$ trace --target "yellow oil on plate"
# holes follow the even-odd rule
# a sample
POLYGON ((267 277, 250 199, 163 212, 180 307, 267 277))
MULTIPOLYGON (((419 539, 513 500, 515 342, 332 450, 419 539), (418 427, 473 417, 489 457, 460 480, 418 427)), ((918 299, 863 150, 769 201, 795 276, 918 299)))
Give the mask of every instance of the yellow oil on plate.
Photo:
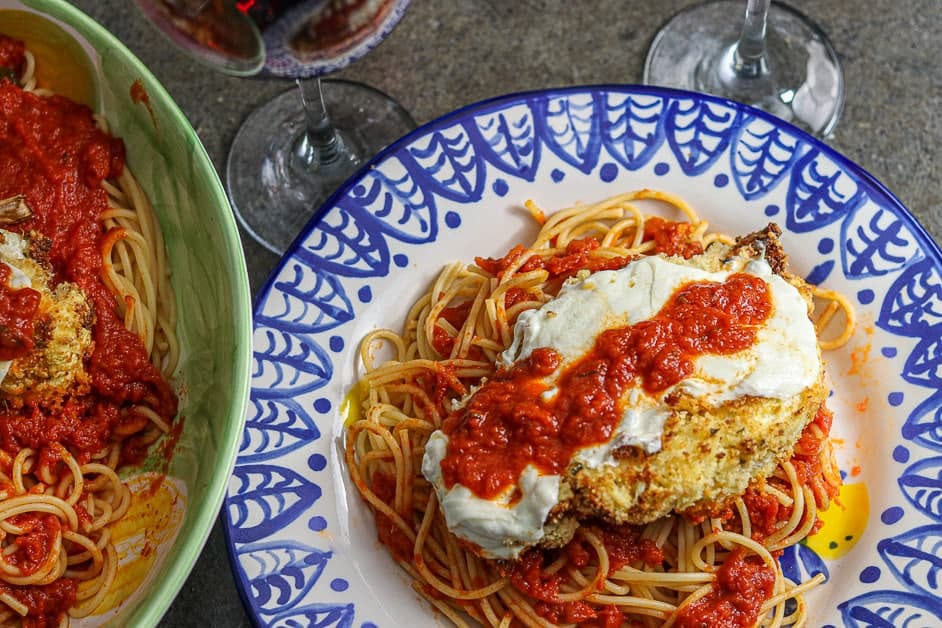
POLYGON ((135 596, 147 591, 147 583, 171 547, 181 527, 186 506, 186 488, 183 482, 159 473, 147 472, 132 477, 126 480, 131 493, 131 504, 125 516, 111 525, 111 532, 119 563, 114 583, 101 603, 87 620, 73 620, 73 626, 97 625, 116 613, 122 605, 131 602, 135 596))

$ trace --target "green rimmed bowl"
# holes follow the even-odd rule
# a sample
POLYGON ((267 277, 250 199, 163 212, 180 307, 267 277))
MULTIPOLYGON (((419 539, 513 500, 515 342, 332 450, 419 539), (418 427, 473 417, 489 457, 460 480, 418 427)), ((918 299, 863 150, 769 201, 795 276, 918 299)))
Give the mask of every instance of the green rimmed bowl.
MULTIPOLYGON (((122 581, 106 612, 73 622, 73 626, 153 626, 159 621, 187 578, 211 530, 219 510, 241 438, 248 390, 251 348, 251 302, 245 262, 233 214, 214 167, 189 122, 157 80, 131 52, 97 23, 63 0, 0 0, 0 11, 22 11, 0 19, 0 32, 5 24, 28 29, 35 23, 54 25, 37 34, 53 48, 70 47, 70 57, 79 57, 75 71, 88 70, 88 102, 107 119, 113 134, 124 139, 128 164, 155 207, 168 250, 177 305, 181 360, 174 383, 181 397, 180 413, 183 429, 168 465, 156 447, 144 470, 166 474, 165 491, 143 509, 161 526, 159 532, 128 541, 119 552, 127 568, 122 581), (36 22, 36 13, 48 20, 36 22)), ((132 482, 141 480, 136 470, 124 472, 132 482)))

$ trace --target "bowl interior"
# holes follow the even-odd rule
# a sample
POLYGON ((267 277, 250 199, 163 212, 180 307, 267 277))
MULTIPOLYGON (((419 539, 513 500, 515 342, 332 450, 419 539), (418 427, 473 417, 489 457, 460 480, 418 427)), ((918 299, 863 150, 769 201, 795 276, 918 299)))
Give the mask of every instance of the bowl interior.
POLYGON ((127 162, 155 208, 166 242, 176 299, 181 358, 174 384, 180 396, 180 418, 183 428, 168 463, 156 446, 144 468, 168 476, 183 498, 175 540, 160 545, 143 581, 115 613, 81 620, 81 625, 107 624, 145 626, 156 624, 186 579, 214 523, 234 461, 243 424, 248 387, 251 340, 251 306, 245 262, 232 212, 215 170, 192 127, 164 89, 139 60, 101 26, 62 0, 0 0, 0 9, 16 9, 44 14, 77 40, 87 56, 93 77, 92 104, 107 120, 114 135, 123 138, 127 151, 127 162))

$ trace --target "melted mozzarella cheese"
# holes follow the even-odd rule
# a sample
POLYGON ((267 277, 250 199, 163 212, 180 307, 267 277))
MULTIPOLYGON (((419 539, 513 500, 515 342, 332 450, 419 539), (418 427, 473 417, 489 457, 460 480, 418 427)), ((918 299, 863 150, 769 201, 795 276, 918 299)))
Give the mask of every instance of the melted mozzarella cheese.
POLYGON ((515 558, 521 550, 539 541, 543 535, 543 525, 549 512, 558 502, 560 477, 556 475, 540 475, 536 467, 528 466, 519 477, 517 487, 511 487, 495 500, 480 499, 464 486, 457 484, 450 489, 444 487, 440 464, 446 453, 449 438, 442 431, 435 431, 426 445, 422 466, 423 475, 434 485, 449 528, 455 535, 478 545, 488 557, 499 559, 515 558), (515 488, 519 488, 521 496, 513 506, 509 505, 515 488))
MULTIPOLYGON (((639 387, 630 388, 622 400, 623 416, 609 441, 577 451, 574 460, 592 468, 615 463, 612 452, 624 446, 638 446, 650 454, 660 450, 663 427, 673 412, 664 399, 673 391, 688 393, 714 406, 746 395, 784 399, 800 393, 819 379, 821 366, 814 326, 808 316, 807 303, 796 288, 774 273, 764 260, 733 259, 722 272, 711 272, 653 256, 640 259, 619 270, 598 272, 566 282, 556 298, 517 317, 512 344, 500 355, 499 364, 507 368, 530 355, 536 348, 551 347, 562 356, 560 367, 546 379, 550 395, 562 371, 591 351, 599 334, 607 329, 632 325, 653 318, 681 285, 695 281, 723 282, 736 271, 761 277, 769 286, 773 309, 769 318, 758 330, 755 344, 731 356, 704 355, 694 359, 694 372, 677 384, 654 396, 639 387)), ((479 545, 489 557, 511 558, 543 537, 544 518, 558 502, 559 475, 540 475, 530 466, 517 482, 524 498, 510 506, 509 494, 493 501, 479 499, 461 484, 445 489, 439 465, 446 453, 448 438, 436 431, 427 445, 422 472, 435 487, 450 529, 458 536, 479 545)))
MULTIPOLYGON (((32 283, 28 275, 16 265, 26 259, 27 241, 17 234, 4 230, 0 230, 0 262, 11 270, 7 285, 14 290, 32 287, 32 283)), ((5 360, 0 362, 0 383, 5 378, 13 361, 5 360)))

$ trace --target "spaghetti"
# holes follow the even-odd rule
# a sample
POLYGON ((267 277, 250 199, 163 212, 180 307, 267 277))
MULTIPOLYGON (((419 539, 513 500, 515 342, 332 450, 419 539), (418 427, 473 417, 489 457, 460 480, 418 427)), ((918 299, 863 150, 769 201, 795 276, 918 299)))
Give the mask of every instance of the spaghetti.
MULTIPOLYGON (((532 201, 525 206, 543 227, 530 247, 517 246, 502 260, 477 258, 477 265, 449 264, 409 311, 402 335, 382 328, 365 336, 358 353, 365 372, 354 393, 359 418, 347 427, 346 460, 352 480, 375 513, 379 538, 412 579, 414 589, 457 626, 473 621, 492 626, 579 624, 605 626, 800 626, 808 620, 802 593, 824 580, 821 574, 801 584, 787 580, 778 565, 778 553, 818 530, 817 514, 836 496, 841 482, 828 437, 832 416, 822 403, 803 431, 793 452, 768 478, 753 482, 743 494, 714 504, 669 515, 643 525, 614 524, 601 518, 583 523, 564 547, 531 547, 514 560, 488 558, 449 531, 438 495, 421 470, 430 435, 442 428, 456 407, 495 375, 495 364, 514 338, 514 323, 522 312, 538 308, 558 295, 563 279, 581 271, 620 268, 629 260, 658 253, 688 257, 699 254, 713 242, 734 244, 732 237, 708 232, 708 226, 686 202, 670 194, 643 189, 590 205, 578 205, 547 217, 532 201), (642 213, 637 200, 666 203, 681 213, 684 220, 672 221, 642 213)), ((817 305, 815 317, 820 346, 834 348, 849 340, 855 322, 850 302, 835 292, 812 287, 817 305)))
MULTIPOLYGON (((0 300, 18 304, 30 295, 40 306, 17 310, 29 333, 21 339, 0 391, 0 625, 19 620, 27 626, 68 625, 70 618, 92 614, 106 596, 115 577, 118 561, 109 526, 127 512, 132 497, 116 469, 142 462, 150 445, 171 429, 178 401, 168 381, 178 365, 179 349, 174 330, 176 314, 164 244, 154 212, 133 175, 124 166, 124 143, 111 137, 103 120, 85 107, 40 88, 35 60, 21 42, 0 34, 0 66, 9 75, 0 81, 0 199, 14 199, 29 210, 27 216, 4 224, 0 243, 21 267, 13 274, 29 276, 30 286, 13 288, 11 280, 0 286, 0 300)), ((11 269, 6 257, 0 267, 11 269)))

